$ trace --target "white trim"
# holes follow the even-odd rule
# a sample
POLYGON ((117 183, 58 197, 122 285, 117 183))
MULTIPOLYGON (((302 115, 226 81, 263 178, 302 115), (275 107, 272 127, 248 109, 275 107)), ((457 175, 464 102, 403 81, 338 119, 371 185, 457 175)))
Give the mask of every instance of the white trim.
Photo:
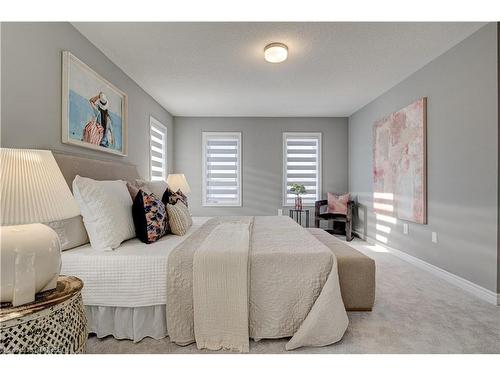
POLYGON ((149 131, 149 178, 152 182, 153 178, 152 173, 152 160, 153 156, 152 153, 153 149, 152 140, 152 131, 159 132, 156 130, 160 130, 164 135, 162 151, 161 150, 163 160, 162 161, 163 167, 164 165, 163 176, 162 176, 166 182, 168 172, 168 161, 167 156, 168 148, 167 150, 168 144, 168 128, 153 116, 150 116, 149 131))
MULTIPOLYGON (((322 132, 302 132, 298 131, 296 132, 283 132, 282 135, 282 203, 283 207, 292 207, 293 204, 287 204, 287 191, 286 187, 287 175, 286 153, 287 149, 286 143, 287 137, 291 135, 296 136, 298 135, 308 137, 317 137, 319 141, 318 144, 317 172, 317 196, 316 200, 321 200, 322 194, 322 132)), ((303 207, 314 207, 314 204, 304 204, 303 207)))
POLYGON ((435 276, 440 278, 481 299, 496 306, 500 306, 500 294, 494 292, 452 273, 399 250, 395 249, 368 236, 365 236, 367 242, 373 245, 378 245, 383 247, 389 251, 393 255, 414 265, 419 268, 429 272, 435 276))
POLYGON ((242 162, 242 132, 217 132, 203 131, 202 134, 202 207, 242 207, 242 172, 241 168, 242 162), (206 200, 206 155, 207 137, 211 136, 231 136, 237 138, 237 185, 238 198, 237 202, 233 203, 208 203, 206 200))

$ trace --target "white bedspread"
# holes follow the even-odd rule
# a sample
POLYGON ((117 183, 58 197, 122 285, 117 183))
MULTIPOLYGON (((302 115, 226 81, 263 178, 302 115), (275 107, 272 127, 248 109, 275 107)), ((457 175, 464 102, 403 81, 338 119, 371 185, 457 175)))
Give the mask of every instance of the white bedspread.
MULTIPOLYGON (((211 241, 210 235, 221 223, 244 223, 253 220, 250 243, 249 310, 249 336, 256 340, 273 338, 292 337, 285 349, 290 350, 303 346, 322 346, 334 343, 341 339, 348 325, 348 319, 341 296, 338 276, 336 256, 330 250, 305 229, 286 217, 252 217, 219 217, 210 220, 186 241, 171 252, 167 268, 167 325, 171 341, 184 346, 197 340, 194 321, 193 290, 193 260, 198 249, 203 246, 206 240, 211 241)), ((230 314, 232 309, 230 304, 222 302, 226 314, 230 314)), ((212 315, 205 316, 207 326, 210 322, 212 315)), ((216 288, 214 292, 228 293, 216 288)))
POLYGON ((62 265, 61 274, 71 275, 80 278, 85 283, 82 293, 84 305, 103 306, 134 307, 160 305, 166 305, 166 273, 168 256, 173 249, 185 240, 210 218, 203 217, 193 217, 193 225, 185 236, 169 235, 152 244, 147 245, 136 239, 126 241, 118 248, 113 251, 106 252, 93 250, 89 244, 62 253, 62 265))

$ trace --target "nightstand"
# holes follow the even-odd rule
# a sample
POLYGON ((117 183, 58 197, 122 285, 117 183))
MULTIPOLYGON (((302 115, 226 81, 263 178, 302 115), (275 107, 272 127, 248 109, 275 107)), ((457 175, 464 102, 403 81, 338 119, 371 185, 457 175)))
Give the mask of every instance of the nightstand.
POLYGON ((14 307, 9 303, 0 304, 0 354, 20 354, 24 353, 47 354, 59 354, 84 353, 87 339, 87 322, 81 294, 83 283, 80 279, 70 276, 59 276, 56 289, 37 294, 34 302, 14 307))
POLYGON ((302 226, 302 213, 305 213, 306 225, 304 226, 309 227, 309 210, 307 209, 299 209, 301 210, 295 209, 289 209, 289 216, 293 219, 300 225, 302 226))

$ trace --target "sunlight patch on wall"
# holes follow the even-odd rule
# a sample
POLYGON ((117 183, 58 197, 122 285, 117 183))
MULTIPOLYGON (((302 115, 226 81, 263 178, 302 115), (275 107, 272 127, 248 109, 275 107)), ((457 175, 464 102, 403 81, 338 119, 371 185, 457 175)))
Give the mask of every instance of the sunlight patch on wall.
POLYGON ((376 225, 376 229, 378 232, 382 232, 388 234, 390 234, 391 231, 391 227, 377 223, 376 225))
POLYGON ((394 194, 385 192, 373 192, 373 206, 375 213, 376 221, 375 226, 376 232, 375 237, 377 241, 387 244, 389 240, 389 236, 392 230, 392 226, 397 223, 397 219, 393 216, 394 207, 393 203, 394 199, 394 194))
POLYGON ((379 214, 375 214, 376 218, 377 221, 381 221, 392 224, 396 224, 397 222, 397 218, 391 216, 379 214))
POLYGON ((379 199, 393 201, 394 199, 394 194, 392 193, 387 193, 375 192, 374 191, 373 196, 375 199, 379 199))
POLYGON ((388 204, 376 202, 374 202, 373 205, 374 209, 375 209, 388 212, 393 212, 394 210, 394 208, 392 204, 388 204))

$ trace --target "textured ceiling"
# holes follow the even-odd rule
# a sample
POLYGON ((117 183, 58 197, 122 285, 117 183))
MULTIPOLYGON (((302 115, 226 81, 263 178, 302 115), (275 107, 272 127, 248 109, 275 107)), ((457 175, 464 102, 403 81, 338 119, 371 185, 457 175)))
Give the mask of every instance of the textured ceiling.
POLYGON ((178 116, 348 116, 480 28, 483 23, 167 23, 74 23, 75 27, 172 114, 178 116), (289 46, 289 59, 280 64, 270 64, 263 60, 263 47, 270 42, 283 42, 289 46))

